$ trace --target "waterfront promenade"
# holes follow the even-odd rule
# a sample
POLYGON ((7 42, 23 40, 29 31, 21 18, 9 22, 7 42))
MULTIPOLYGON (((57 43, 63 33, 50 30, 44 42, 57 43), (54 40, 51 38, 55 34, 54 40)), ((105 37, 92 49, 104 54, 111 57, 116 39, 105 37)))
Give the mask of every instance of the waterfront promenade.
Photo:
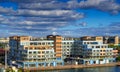
POLYGON ((97 67, 102 67, 115 66, 120 65, 120 62, 117 62, 115 63, 102 64, 98 64, 86 65, 68 65, 60 66, 52 67, 54 66, 46 67, 39 67, 35 68, 37 67, 28 68, 24 68, 24 70, 36 71, 39 70, 53 70, 66 69, 71 69, 80 68, 84 68, 97 67))

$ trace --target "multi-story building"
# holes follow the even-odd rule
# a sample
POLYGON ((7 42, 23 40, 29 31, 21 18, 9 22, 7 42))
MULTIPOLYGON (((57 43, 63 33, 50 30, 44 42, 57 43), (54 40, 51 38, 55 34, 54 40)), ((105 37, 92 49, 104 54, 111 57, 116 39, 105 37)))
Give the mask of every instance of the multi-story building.
MULTIPOLYGON (((62 39, 62 50, 64 58, 66 58, 70 59, 71 57, 75 57, 76 56, 75 53, 76 55, 75 51, 76 53, 76 48, 82 49, 81 48, 80 44, 81 46, 81 42, 79 38, 65 37, 62 39)), ((81 51, 79 50, 78 49, 79 52, 78 53, 81 51)))
POLYGON ((0 43, 9 43, 9 38, 0 38, 0 43))
MULTIPOLYGON (((82 46, 80 50, 82 50, 81 53, 74 52, 77 54, 79 55, 77 56, 82 55, 82 57, 78 57, 76 60, 79 62, 77 63, 88 64, 103 64, 113 62, 115 62, 115 57, 118 53, 116 52, 118 51, 112 48, 108 48, 108 44, 103 44, 103 37, 83 37, 82 39, 81 37, 82 46)), ((78 52, 79 48, 77 48, 77 50, 78 52)))
POLYGON ((110 47, 116 47, 118 51, 118 52, 120 56, 120 48, 119 50, 120 44, 120 40, 119 36, 105 36, 103 37, 103 41, 105 44, 109 44, 110 47))
POLYGON ((19 66, 24 67, 32 67, 51 66, 64 65, 64 62, 62 58, 62 54, 61 43, 60 45, 62 37, 60 36, 53 36, 53 39, 50 39, 51 36, 48 36, 48 39, 38 40, 31 40, 33 39, 28 36, 13 36, 11 37, 10 38, 10 43, 9 41, 10 47, 9 59, 10 63, 9 61, 10 64, 19 66))
POLYGON ((64 60, 68 60, 74 62, 78 62, 78 64, 101 64, 113 62, 115 61, 115 57, 118 55, 118 51, 116 49, 110 48, 109 49, 108 44, 104 44, 103 37, 97 36, 99 37, 92 37, 88 36, 79 38, 66 37, 62 37, 58 35, 48 35, 47 38, 32 38, 28 36, 14 36, 10 37, 10 41, 9 42, 10 46, 9 61, 12 61, 8 63, 12 63, 13 61, 13 65, 16 65, 24 67, 32 67, 51 66, 64 65, 64 60))
POLYGON ((119 45, 119 36, 105 36, 103 37, 103 41, 106 45, 107 44, 119 45))

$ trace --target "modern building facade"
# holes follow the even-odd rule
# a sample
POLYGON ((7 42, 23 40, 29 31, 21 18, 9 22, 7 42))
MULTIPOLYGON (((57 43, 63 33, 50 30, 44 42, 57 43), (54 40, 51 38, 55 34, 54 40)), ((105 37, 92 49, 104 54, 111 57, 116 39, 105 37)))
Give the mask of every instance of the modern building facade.
POLYGON ((9 46, 10 44, 9 62, 10 65, 14 65, 22 67, 38 67, 53 66, 64 65, 65 60, 67 60, 73 62, 77 62, 79 64, 103 64, 108 63, 115 62, 115 59, 118 54, 118 52, 117 50, 113 48, 109 48, 108 45, 109 44, 104 44, 103 37, 97 36, 98 37, 93 37, 87 36, 79 38, 65 37, 64 37, 57 35, 48 35, 47 38, 35 39, 31 37, 27 36, 14 36, 10 37, 9 46))
POLYGON ((53 40, 51 39, 40 40, 36 41, 38 40, 33 40, 28 36, 12 36, 14 37, 10 37, 10 47, 9 60, 10 65, 14 65, 22 67, 32 67, 51 66, 64 65, 64 61, 63 61, 62 56, 61 43, 59 46, 59 44, 61 41, 61 36, 54 36, 54 39, 53 40))
MULTIPOLYGON (((108 44, 103 44, 103 37, 84 37, 80 39, 82 40, 81 41, 83 46, 81 48, 81 53, 74 52, 80 55, 77 56, 81 55, 82 56, 77 58, 79 59, 76 59, 78 63, 83 64, 103 64, 108 63, 115 62, 115 60, 116 58, 114 57, 118 55, 117 51, 118 53, 118 51, 112 48, 110 48, 109 49, 108 44)), ((78 48, 77 52, 79 50, 78 48)))

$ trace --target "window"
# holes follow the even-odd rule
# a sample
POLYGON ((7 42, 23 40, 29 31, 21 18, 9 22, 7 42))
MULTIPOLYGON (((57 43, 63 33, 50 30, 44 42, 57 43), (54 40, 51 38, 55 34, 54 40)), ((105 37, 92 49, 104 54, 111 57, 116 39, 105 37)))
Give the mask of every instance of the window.
POLYGON ((50 44, 50 42, 47 43, 50 44))
POLYGON ((45 43, 42 43, 42 45, 45 45, 45 43))
POLYGON ((50 55, 50 57, 55 57, 52 55, 50 55))
POLYGON ((49 51, 46 51, 46 53, 49 53, 49 51))
POLYGON ((70 47, 68 46, 67 46, 68 48, 70 47))
POLYGON ((96 46, 96 48, 100 48, 100 46, 96 46))
POLYGON ((37 56, 40 57, 42 56, 37 56))
POLYGON ((42 47, 42 49, 45 49, 45 47, 42 47))
POLYGON ((38 54, 42 53, 40 52, 39 50, 38 54))
POLYGON ((32 49, 32 47, 29 48, 32 49))
POLYGON ((35 43, 30 43, 30 45, 33 45, 35 43))
POLYGON ((45 53, 43 50, 42 53, 45 53))
POLYGON ((38 43, 38 45, 41 45, 41 43, 38 43))
POLYGON ((66 43, 69 44, 69 42, 66 43))
POLYGON ((70 44, 73 44, 71 41, 70 44))
POLYGON ((26 51, 28 48, 29 47, 25 47, 26 51))
POLYGON ((42 57, 45 57, 43 54, 42 57))
POLYGON ((86 44, 86 42, 83 43, 86 44))
POLYGON ((69 51, 69 49, 66 50, 69 51))
POLYGON ((36 41, 34 44, 35 45, 37 45, 36 41))
POLYGON ((32 52, 29 52, 29 54, 32 54, 32 52))
POLYGON ((37 47, 34 48, 37 49, 37 47))
POLYGON ((99 52, 99 50, 96 51, 99 52))
POLYGON ((52 50, 50 53, 54 53, 52 50))
POLYGON ((36 54, 38 52, 35 51, 32 53, 36 54))
POLYGON ((37 49, 40 49, 40 47, 37 47, 37 49))
POLYGON ((87 44, 90 44, 88 41, 87 44))

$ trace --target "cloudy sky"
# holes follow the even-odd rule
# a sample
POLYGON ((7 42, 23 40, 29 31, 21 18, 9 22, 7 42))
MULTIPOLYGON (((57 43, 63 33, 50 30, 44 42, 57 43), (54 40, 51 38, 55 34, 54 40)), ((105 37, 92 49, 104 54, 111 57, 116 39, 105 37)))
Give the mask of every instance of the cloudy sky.
POLYGON ((0 0, 0 36, 5 36, 22 35, 41 36, 45 36, 51 34, 56 34, 64 36, 74 36, 76 37, 89 35, 90 36, 116 35, 120 35, 120 0, 0 0))

